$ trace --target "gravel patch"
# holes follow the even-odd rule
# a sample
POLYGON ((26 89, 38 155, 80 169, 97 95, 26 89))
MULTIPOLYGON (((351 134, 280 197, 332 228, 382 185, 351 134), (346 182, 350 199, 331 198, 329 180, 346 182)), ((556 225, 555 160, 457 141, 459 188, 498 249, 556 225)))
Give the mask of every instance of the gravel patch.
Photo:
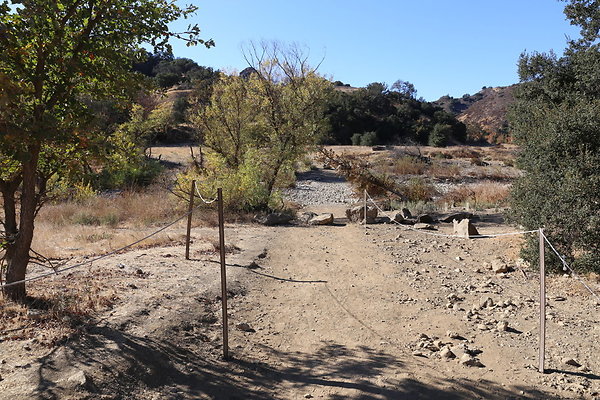
POLYGON ((285 198, 302 206, 316 205, 339 204, 351 203, 355 202, 359 199, 354 193, 350 184, 342 177, 338 175, 333 171, 319 169, 299 174, 297 177, 296 187, 284 190, 283 193, 285 198))

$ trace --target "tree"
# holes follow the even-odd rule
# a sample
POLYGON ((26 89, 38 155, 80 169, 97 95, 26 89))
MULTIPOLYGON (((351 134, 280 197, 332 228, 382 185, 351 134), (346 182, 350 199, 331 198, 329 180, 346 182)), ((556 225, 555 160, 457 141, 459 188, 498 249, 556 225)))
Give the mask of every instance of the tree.
POLYGON ((142 75, 131 70, 133 64, 144 60, 146 53, 141 46, 146 43, 154 46, 156 51, 170 51, 169 40, 174 37, 184 39, 191 45, 201 43, 211 47, 212 41, 199 40, 199 28, 191 25, 185 33, 170 32, 168 24, 195 11, 194 7, 182 8, 168 0, 138 0, 134 2, 126 0, 14 0, 10 6, 8 1, 0 2, 0 145, 0 191, 3 199, 2 242, 6 267, 6 283, 18 283, 5 288, 6 295, 13 300, 25 299, 25 278, 34 231, 34 221, 48 191, 47 183, 51 177, 65 174, 83 160, 93 156, 94 147, 101 144, 103 139, 94 135, 88 124, 91 118, 86 99, 113 99, 123 105, 142 85, 142 75))
POLYGON ((391 90, 400 94, 401 96, 414 99, 416 95, 417 91, 414 85, 410 82, 401 80, 397 80, 391 87, 391 90))
MULTIPOLYGON (((529 229, 544 228, 546 234, 558 250, 568 261, 585 268, 600 271, 600 128, 600 48, 599 37, 600 17, 598 1, 572 0, 565 8, 565 13, 572 24, 581 26, 581 40, 571 41, 563 56, 559 57, 553 53, 522 54, 519 63, 519 74, 522 82, 516 94, 516 102, 509 116, 513 135, 521 147, 517 165, 524 171, 524 175, 515 183, 512 196, 512 210, 517 222, 529 229)), ((537 261, 537 249, 533 239, 523 248, 523 254, 532 262, 537 261)), ((558 267, 557 257, 547 257, 558 267)))
POLYGON ((272 194, 283 171, 308 151, 309 146, 316 144, 324 129, 323 116, 325 101, 331 90, 331 83, 317 74, 316 68, 310 66, 305 51, 297 46, 287 46, 275 42, 271 43, 252 44, 246 49, 245 56, 250 67, 238 75, 223 76, 214 84, 210 104, 197 108, 195 124, 204 142, 224 159, 225 163, 233 172, 247 162, 250 154, 261 166, 261 177, 266 193, 272 194))

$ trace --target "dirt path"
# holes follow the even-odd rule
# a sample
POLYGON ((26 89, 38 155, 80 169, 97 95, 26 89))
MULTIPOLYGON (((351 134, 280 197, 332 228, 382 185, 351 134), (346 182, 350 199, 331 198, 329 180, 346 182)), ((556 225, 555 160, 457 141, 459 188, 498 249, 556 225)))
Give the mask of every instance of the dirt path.
MULTIPOLYGON (((536 399, 595 398, 600 390, 600 325, 598 309, 573 279, 557 277, 548 280, 548 375, 537 373, 537 280, 532 272, 493 273, 485 264, 502 255, 513 267, 519 240, 513 237, 473 240, 431 236, 388 224, 363 226, 345 222, 343 204, 311 205, 309 210, 333 212, 337 222, 332 226, 280 226, 237 225, 227 227, 228 243, 238 248, 228 261, 232 361, 221 360, 221 339, 218 255, 202 250, 204 238, 216 234, 214 229, 195 229, 192 260, 184 260, 182 246, 141 249, 121 254, 47 284, 60 284, 60 279, 98 281, 119 291, 120 301, 91 324, 79 326, 80 335, 52 348, 42 346, 43 331, 33 340, 0 340, 0 399, 281 399, 314 398, 331 399, 536 399), (471 354, 481 364, 469 367, 460 363, 461 351, 471 354), (580 368, 563 364, 565 356, 583 364, 580 368), (444 348, 452 349, 457 358, 443 357, 444 348), (241 330, 241 322, 250 325, 241 330)), ((482 233, 507 231, 512 228, 498 223, 496 216, 484 216, 478 225, 482 233)), ((449 226, 440 225, 440 232, 449 232, 449 226)))

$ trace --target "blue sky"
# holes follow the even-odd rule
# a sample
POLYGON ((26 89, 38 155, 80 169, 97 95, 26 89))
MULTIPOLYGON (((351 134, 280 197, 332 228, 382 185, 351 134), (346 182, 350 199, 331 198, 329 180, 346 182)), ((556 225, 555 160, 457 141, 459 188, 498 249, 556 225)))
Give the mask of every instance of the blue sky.
POLYGON ((553 0, 345 0, 304 0, 300 1, 276 0, 195 0, 191 2, 199 7, 199 12, 184 23, 175 25, 173 29, 179 29, 191 22, 199 25, 205 38, 215 39, 216 47, 207 50, 203 47, 189 48, 174 42, 175 56, 192 58, 200 64, 218 69, 239 70, 247 67, 240 48, 249 41, 274 40, 285 42, 297 42, 308 47, 315 64, 325 57, 318 72, 358 87, 372 82, 385 82, 390 85, 399 78, 414 83, 419 95, 428 100, 434 100, 446 94, 456 97, 477 92, 484 86, 503 86, 518 82, 516 63, 521 52, 555 50, 559 55, 566 45, 566 36, 577 38, 578 28, 569 25, 562 12, 565 3, 553 0))

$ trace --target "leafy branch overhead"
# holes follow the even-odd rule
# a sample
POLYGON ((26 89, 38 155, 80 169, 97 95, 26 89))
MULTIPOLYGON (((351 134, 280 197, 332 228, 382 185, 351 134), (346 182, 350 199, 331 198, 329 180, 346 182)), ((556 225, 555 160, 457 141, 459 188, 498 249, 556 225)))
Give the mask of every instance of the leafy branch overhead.
MULTIPOLYGON (((171 52, 170 40, 179 38, 190 44, 214 45, 213 41, 201 39, 197 25, 190 25, 185 32, 173 32, 168 28, 171 22, 189 16, 197 10, 192 6, 182 8, 169 0, 139 0, 134 2, 123 0, 25 0, 9 2, 5 0, 0 3, 0 130, 0 151, 3 167, 0 173, 0 189, 3 199, 4 212, 3 225, 7 236, 16 238, 6 246, 7 282, 19 281, 25 277, 36 214, 43 201, 51 177, 67 175, 102 154, 102 148, 111 140, 95 128, 90 106, 94 101, 109 99, 122 109, 126 108, 129 100, 145 86, 145 78, 131 69, 134 63, 143 61, 148 53, 142 47, 149 44, 157 51, 171 52)), ((7 288, 9 296, 16 299, 24 297, 24 283, 7 288)))

